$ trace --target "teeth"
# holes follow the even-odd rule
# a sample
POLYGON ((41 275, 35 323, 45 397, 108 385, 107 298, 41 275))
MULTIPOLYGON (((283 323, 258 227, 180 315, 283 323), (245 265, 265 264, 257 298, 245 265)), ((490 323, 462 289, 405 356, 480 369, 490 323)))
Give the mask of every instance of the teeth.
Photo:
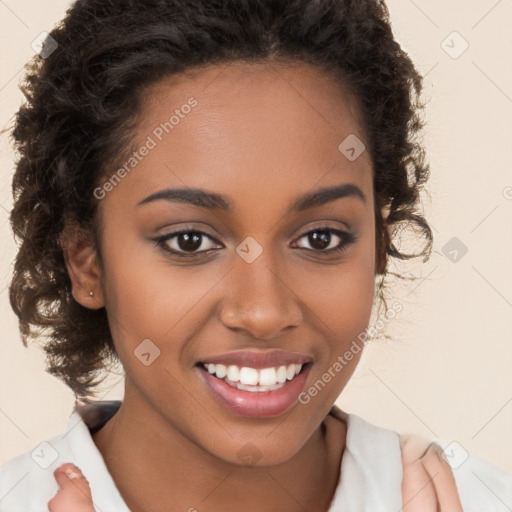
POLYGON ((268 386, 273 385, 277 382, 276 379, 276 370, 273 368, 266 368, 261 370, 260 371, 259 380, 259 384, 262 385, 268 386))
POLYGON ((223 379, 227 374, 227 367, 224 365, 220 364, 216 364, 215 367, 215 372, 214 372, 218 378, 223 379))
POLYGON ((240 377, 239 379, 241 384, 248 385, 257 385, 259 381, 259 372, 255 369, 247 367, 243 367, 240 371, 240 377))
POLYGON ((270 391, 278 389, 284 385, 287 380, 292 380, 295 376, 299 374, 302 368, 303 364, 291 364, 287 366, 272 367, 260 369, 256 369, 249 367, 239 367, 235 365, 228 366, 221 364, 215 364, 209 363, 204 365, 205 369, 211 374, 220 379, 226 379, 227 383, 236 387, 248 391, 270 391))
POLYGON ((235 384, 231 384, 238 389, 253 392, 269 391, 273 391, 278 389, 284 386, 284 384, 276 384, 272 386, 247 386, 243 384, 239 383, 235 384))
POLYGON ((287 370, 286 366, 280 366, 278 369, 276 378, 278 383, 284 383, 286 380, 287 374, 287 370))
POLYGON ((234 365, 232 365, 227 368, 227 377, 230 381, 234 382, 238 382, 239 380, 240 375, 240 371, 238 367, 234 365))

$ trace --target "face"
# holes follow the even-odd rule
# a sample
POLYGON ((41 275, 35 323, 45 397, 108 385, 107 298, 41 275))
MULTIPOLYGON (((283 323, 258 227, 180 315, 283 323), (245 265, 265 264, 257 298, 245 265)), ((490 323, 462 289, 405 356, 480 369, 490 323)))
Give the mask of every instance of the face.
POLYGON ((351 160, 338 147, 352 133, 365 143, 355 102, 332 79, 303 64, 292 67, 231 63, 161 80, 145 92, 134 145, 139 155, 126 163, 124 172, 97 191, 103 227, 101 239, 103 266, 97 298, 106 308, 114 341, 126 373, 126 399, 159 418, 160 424, 218 458, 238 464, 258 453, 259 465, 283 462, 299 451, 319 425, 350 378, 361 356, 361 335, 367 327, 374 297, 376 258, 372 167, 368 150, 351 160), (332 187, 331 193, 315 194, 332 187))

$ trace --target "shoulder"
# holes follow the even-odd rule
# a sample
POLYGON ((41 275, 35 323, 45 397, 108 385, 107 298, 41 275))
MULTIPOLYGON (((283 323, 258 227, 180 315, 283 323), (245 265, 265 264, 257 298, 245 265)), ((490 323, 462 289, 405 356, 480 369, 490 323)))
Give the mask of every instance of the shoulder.
POLYGON ((376 461, 378 458, 377 454, 388 459, 391 458, 396 462, 400 462, 400 435, 395 431, 373 424, 361 417, 353 413, 349 413, 342 410, 335 405, 330 412, 331 415, 343 421, 347 427, 347 447, 350 448, 351 453, 357 454, 362 459, 366 460, 370 457, 376 461))
POLYGON ((372 424, 356 414, 344 412, 336 406, 331 409, 330 414, 344 422, 347 426, 346 435, 346 445, 341 459, 340 478, 330 510, 355 510, 363 512, 373 512, 381 510, 402 510, 401 484, 402 478, 402 469, 400 449, 400 438, 399 434, 391 430, 372 424))
POLYGON ((13 512, 17 511, 30 512, 40 512, 43 505, 46 507, 48 501, 55 495, 59 488, 53 476, 53 471, 64 462, 73 461, 74 457, 70 451, 68 443, 64 435, 60 434, 40 443, 32 449, 25 452, 11 459, 0 467, 0 512, 13 512))
POLYGON ((96 404, 76 408, 70 416, 64 432, 40 443, 34 448, 15 457, 0 467, 0 512, 40 512, 48 509, 47 504, 60 489, 52 472, 64 463, 71 462, 78 466, 90 484, 95 502, 95 507, 99 510, 114 510, 118 512, 128 512, 128 508, 122 498, 90 433, 100 428, 108 418, 112 416, 119 407, 120 401, 114 402, 100 402, 96 404))
POLYGON ((371 494, 374 487, 379 489, 380 497, 393 490, 393 499, 400 502, 399 510, 402 505, 402 497, 401 487, 404 483, 404 472, 407 473, 410 463, 424 456, 429 447, 437 449, 429 451, 439 453, 447 464, 449 473, 445 472, 446 480, 442 486, 451 482, 455 485, 464 512, 512 512, 512 475, 490 463, 468 452, 457 441, 447 442, 441 439, 430 440, 416 436, 408 436, 371 423, 355 414, 350 414, 334 406, 330 413, 347 424, 347 451, 343 457, 349 456, 345 466, 352 468, 354 462, 358 465, 357 472, 362 475, 361 482, 358 488, 363 489, 371 494), (372 484, 366 485, 363 480, 372 484))

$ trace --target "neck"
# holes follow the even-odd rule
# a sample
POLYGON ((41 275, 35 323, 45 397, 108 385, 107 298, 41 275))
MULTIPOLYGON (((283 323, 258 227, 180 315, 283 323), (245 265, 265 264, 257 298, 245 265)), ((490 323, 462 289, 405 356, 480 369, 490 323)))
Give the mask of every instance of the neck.
POLYGON ((297 453, 283 463, 265 467, 236 465, 221 459, 203 449, 180 432, 145 402, 129 391, 127 386, 125 397, 119 410, 106 425, 92 436, 118 489, 126 504, 132 512, 157 512, 170 509, 162 503, 173 503, 172 510, 201 512, 213 510, 255 512, 265 510, 304 510, 319 512, 327 511, 338 483, 340 475, 340 465, 346 438, 346 424, 328 415, 297 453))

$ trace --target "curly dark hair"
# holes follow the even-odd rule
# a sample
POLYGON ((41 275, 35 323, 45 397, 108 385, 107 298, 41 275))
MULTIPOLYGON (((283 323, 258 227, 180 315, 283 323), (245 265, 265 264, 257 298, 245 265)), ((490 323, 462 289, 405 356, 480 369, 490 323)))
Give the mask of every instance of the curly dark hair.
POLYGON ((103 380, 107 362, 120 362, 110 332, 105 308, 91 310, 75 302, 60 242, 64 227, 72 222, 95 243, 101 265, 99 204, 93 193, 102 176, 129 153, 142 100, 142 90, 164 77, 195 67, 239 61, 276 63, 299 62, 310 64, 330 75, 354 95, 360 105, 361 125, 367 137, 372 162, 375 197, 376 247, 386 264, 380 271, 379 299, 385 304, 383 284, 390 256, 402 260, 423 256, 425 262, 432 250, 432 229, 417 210, 420 192, 430 173, 424 151, 417 136, 424 124, 419 114, 425 106, 420 101, 422 78, 405 52, 394 39, 386 4, 373 0, 76 0, 50 35, 58 46, 49 56, 37 55, 26 65, 26 75, 20 87, 27 99, 15 116, 12 135, 18 155, 12 186, 14 201, 10 222, 19 246, 9 290, 11 306, 18 317, 24 346, 28 338, 45 339, 43 346, 47 362, 47 371, 65 382, 77 397, 95 396, 94 387, 103 380), (425 238, 423 249, 414 255, 401 252, 392 241, 403 226, 411 226, 425 238), (385 206, 390 211, 386 220, 380 213, 385 206))

